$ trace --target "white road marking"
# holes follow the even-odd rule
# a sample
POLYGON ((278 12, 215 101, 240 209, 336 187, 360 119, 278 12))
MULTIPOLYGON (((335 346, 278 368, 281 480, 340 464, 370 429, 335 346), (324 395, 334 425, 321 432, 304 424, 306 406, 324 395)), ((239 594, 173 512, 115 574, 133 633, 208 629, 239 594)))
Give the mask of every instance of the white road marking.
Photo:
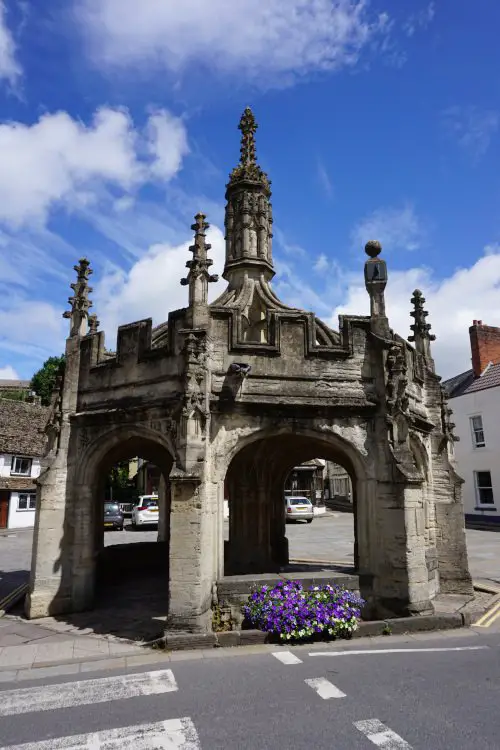
POLYGON ((305 682, 307 684, 317 692, 320 697, 326 700, 333 698, 343 698, 347 696, 334 685, 325 678, 322 677, 318 678, 306 679, 305 682))
POLYGON ((361 732, 374 744, 378 747, 384 750, 412 750, 412 747, 398 735, 377 719, 354 722, 354 726, 361 732))
POLYGON ((159 670, 150 672, 132 674, 49 685, 42 685, 29 688, 0 691, 0 716, 12 715, 94 704, 172 692, 178 689, 172 670, 159 670))
POLYGON ((278 660, 284 664, 288 665, 297 664, 303 663, 301 659, 300 659, 291 652, 289 651, 282 651, 278 652, 273 652, 272 655, 278 660))
POLYGON ((352 655, 375 654, 408 653, 437 652, 468 651, 489 649, 489 646, 471 646, 469 647, 458 647, 426 648, 378 649, 357 650, 335 651, 331 651, 321 652, 317 651, 309 653, 309 656, 343 656, 352 655))
POLYGON ((189 717, 164 721, 159 723, 139 725, 80 735, 66 737, 6 747, 1 750, 200 750, 201 746, 194 725, 189 717))

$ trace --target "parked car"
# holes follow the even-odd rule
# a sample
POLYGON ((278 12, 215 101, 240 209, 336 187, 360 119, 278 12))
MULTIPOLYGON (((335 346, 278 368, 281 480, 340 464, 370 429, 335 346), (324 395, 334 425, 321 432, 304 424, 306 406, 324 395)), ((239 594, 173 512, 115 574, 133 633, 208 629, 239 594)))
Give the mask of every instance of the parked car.
POLYGON ((151 495, 140 496, 138 503, 132 510, 132 526, 135 528, 146 525, 157 525, 159 517, 158 497, 151 495))
POLYGON ((125 503, 120 503, 119 506, 121 511, 125 517, 131 517, 132 513, 135 503, 133 502, 123 502, 125 503))
POLYGON ((118 503, 106 502, 104 504, 104 528, 110 530, 123 530, 124 526, 124 517, 121 511, 118 503))
POLYGON ((313 505, 309 499, 301 496, 285 497, 286 511, 286 521, 295 521, 301 519, 306 520, 308 524, 312 522, 314 515, 313 505))

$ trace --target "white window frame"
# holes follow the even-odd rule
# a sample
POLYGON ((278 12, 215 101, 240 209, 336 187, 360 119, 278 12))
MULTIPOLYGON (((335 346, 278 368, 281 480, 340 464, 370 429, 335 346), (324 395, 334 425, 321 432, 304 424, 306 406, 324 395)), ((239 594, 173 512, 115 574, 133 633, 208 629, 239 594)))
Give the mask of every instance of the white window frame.
POLYGON ((18 497, 17 508, 18 512, 28 512, 36 510, 36 493, 30 492, 20 493, 19 492, 18 497), (26 499, 26 503, 27 507, 23 508, 20 507, 21 499, 26 499))
POLYGON ((486 446, 484 428, 482 417, 481 415, 474 415, 470 417, 470 424, 472 436, 473 448, 483 448, 486 446), (480 427, 474 425, 474 420, 480 420, 480 427), (481 438, 482 435, 482 439, 477 439, 481 438))
POLYGON ((484 508, 493 508, 495 504, 491 471, 487 470, 479 470, 474 472, 474 483, 476 498, 476 506, 484 508), (484 486, 479 488, 478 479, 478 474, 482 474, 487 473, 490 475, 490 486, 488 487, 484 486), (491 489, 492 498, 492 502, 481 502, 481 496, 480 489, 491 489))
POLYGON ((19 476, 30 477, 32 471, 33 459, 25 456, 13 455, 11 461, 11 468, 10 472, 11 476, 19 476), (27 472, 17 471, 16 462, 27 461, 28 463, 28 468, 27 472))

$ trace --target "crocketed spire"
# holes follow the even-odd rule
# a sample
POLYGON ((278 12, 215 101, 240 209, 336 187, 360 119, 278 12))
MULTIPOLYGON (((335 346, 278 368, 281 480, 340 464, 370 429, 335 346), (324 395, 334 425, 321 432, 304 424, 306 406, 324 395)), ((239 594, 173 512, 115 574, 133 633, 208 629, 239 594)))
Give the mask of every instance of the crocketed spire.
POLYGON ((253 112, 248 106, 244 111, 240 120, 238 127, 241 132, 240 161, 230 174, 229 186, 243 181, 258 182, 262 183, 269 189, 270 182, 266 174, 257 163, 256 158, 256 151, 255 134, 258 127, 253 112))

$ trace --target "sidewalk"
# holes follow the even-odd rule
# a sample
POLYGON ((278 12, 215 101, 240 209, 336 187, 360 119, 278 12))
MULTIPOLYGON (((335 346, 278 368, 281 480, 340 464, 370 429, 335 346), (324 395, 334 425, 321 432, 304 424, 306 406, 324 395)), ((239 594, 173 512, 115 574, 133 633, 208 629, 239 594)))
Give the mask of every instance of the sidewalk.
POLYGON ((43 625, 24 621, 16 617, 6 616, 0 620, 0 682, 10 681, 19 678, 18 672, 22 671, 25 679, 33 678, 55 674, 67 674, 111 667, 130 666, 135 663, 147 663, 153 656, 156 661, 161 660, 161 654, 153 655, 142 647, 110 637, 75 635, 57 632, 43 625))

